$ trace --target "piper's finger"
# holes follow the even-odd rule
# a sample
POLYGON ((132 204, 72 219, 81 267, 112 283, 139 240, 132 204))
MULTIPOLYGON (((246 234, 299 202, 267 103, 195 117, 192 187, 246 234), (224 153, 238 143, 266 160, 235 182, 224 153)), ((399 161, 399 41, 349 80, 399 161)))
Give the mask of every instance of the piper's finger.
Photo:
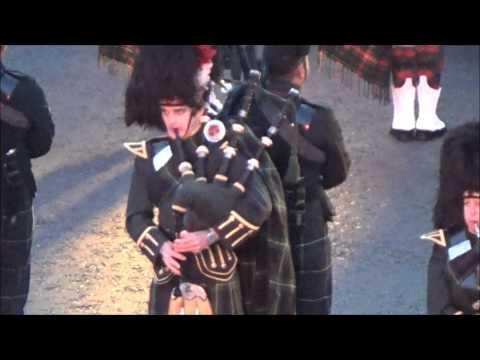
POLYGON ((181 272, 172 265, 169 260, 165 260, 164 262, 168 269, 174 274, 178 276, 181 276, 181 272))
POLYGON ((171 257, 181 261, 186 261, 187 259, 186 257, 176 250, 172 250, 170 254, 171 257))
POLYGON ((182 250, 186 250, 184 249, 195 247, 199 245, 198 240, 190 240, 186 241, 180 241, 175 243, 174 245, 174 249, 175 251, 182 250))

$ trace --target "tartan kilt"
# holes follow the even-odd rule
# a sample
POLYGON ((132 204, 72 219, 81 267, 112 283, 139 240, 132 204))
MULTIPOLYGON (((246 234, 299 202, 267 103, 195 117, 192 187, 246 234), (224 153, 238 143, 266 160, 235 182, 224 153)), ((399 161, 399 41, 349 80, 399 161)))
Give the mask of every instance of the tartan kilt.
POLYGON ((295 269, 297 289, 297 296, 296 300, 297 314, 302 315, 327 315, 331 313, 332 297, 332 274, 331 243, 328 233, 328 225, 324 219, 322 205, 315 199, 307 204, 303 228, 296 225, 296 216, 289 216, 289 233, 292 250, 292 255, 295 269))
POLYGON ((338 65, 342 78, 342 82, 353 88, 354 79, 365 81, 357 81, 359 93, 367 97, 373 96, 388 104, 390 100, 391 77, 393 73, 394 84, 398 87, 402 86, 406 78, 412 77, 417 84, 419 76, 426 75, 431 86, 438 87, 440 83, 440 79, 443 68, 443 48, 439 45, 396 46, 390 45, 386 46, 368 45, 364 46, 356 45, 336 45, 334 46, 319 46, 319 60, 321 71, 325 72, 330 76, 334 76, 335 72, 332 68, 334 64, 338 65))
POLYGON ((417 45, 410 47, 403 47, 395 46, 392 50, 392 67, 394 87, 402 87, 406 79, 412 78, 415 86, 417 86, 419 81, 420 76, 425 75, 427 78, 431 87, 436 88, 440 88, 441 76, 444 64, 444 56, 443 47, 438 45, 417 45))
POLYGON ((331 251, 331 243, 328 235, 315 239, 302 238, 296 239, 292 236, 292 242, 298 242, 296 245, 292 244, 292 252, 294 260, 296 274, 297 292, 297 315, 328 315, 331 313, 332 299, 332 274, 331 251))
POLYGON ((0 314, 22 314, 27 300, 29 290, 30 278, 30 259, 32 242, 33 226, 33 213, 32 208, 18 212, 13 216, 8 216, 2 217, 2 235, 0 241, 0 314))
MULTIPOLYGON (((231 280, 227 282, 215 282, 200 284, 206 291, 214 313, 216 315, 243 315, 244 313, 241 288, 240 283, 240 279, 237 271, 231 280)), ((169 306, 170 298, 173 290, 178 284, 178 278, 174 278, 170 281, 166 283, 160 283, 154 278, 151 283, 150 290, 149 315, 167 315, 169 306)))

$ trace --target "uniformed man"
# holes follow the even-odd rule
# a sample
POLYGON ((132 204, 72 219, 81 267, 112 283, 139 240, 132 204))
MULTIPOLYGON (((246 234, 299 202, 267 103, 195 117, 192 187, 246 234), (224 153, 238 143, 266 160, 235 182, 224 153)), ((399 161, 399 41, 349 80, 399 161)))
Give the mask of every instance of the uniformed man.
POLYGON ((208 45, 191 46, 156 46, 140 47, 126 94, 126 125, 135 124, 163 130, 166 135, 144 142, 127 144, 127 148, 135 155, 135 167, 128 201, 126 227, 129 233, 144 254, 151 260, 155 274, 151 287, 149 313, 157 314, 295 314, 295 277, 289 242, 283 193, 276 170, 263 147, 269 144, 267 140, 260 143, 241 120, 248 114, 250 97, 247 92, 237 115, 215 119, 209 118, 207 107, 216 50, 208 45), (158 218, 154 216, 155 209, 159 209, 158 218))
POLYGON ((33 213, 32 204, 37 190, 34 177, 31 168, 31 160, 43 156, 49 152, 54 136, 54 126, 46 99, 43 91, 33 78, 21 73, 7 70, 1 61, 6 45, 0 45, 0 118, 1 122, 2 204, 2 216, 0 260, 0 314, 23 314, 29 291, 30 275, 30 254, 32 242, 33 222, 33 213))
MULTIPOLYGON (((350 165, 350 161, 343 142, 342 132, 331 110, 324 106, 319 106, 300 98, 294 101, 293 112, 274 138, 274 145, 270 150, 270 154, 282 178, 286 195, 289 218, 289 231, 295 265, 297 285, 297 314, 329 314, 331 310, 332 284, 331 251, 327 222, 333 219, 334 211, 325 191, 341 184, 346 180, 350 165)), ((309 46, 266 46, 264 50, 263 66, 265 90, 257 92, 248 121, 249 125, 259 137, 267 133, 275 120, 275 106, 282 106, 282 100, 301 90, 310 73, 308 60, 309 46)), ((224 111, 233 113, 238 107, 238 103, 242 89, 233 90, 225 104, 224 111)))
POLYGON ((464 314, 480 314, 480 135, 480 127, 478 122, 472 122, 454 129, 446 139, 442 150, 440 172, 440 184, 434 212, 434 225, 437 230, 422 237, 434 242, 432 255, 429 263, 428 274, 427 310, 429 314, 459 315, 464 314))

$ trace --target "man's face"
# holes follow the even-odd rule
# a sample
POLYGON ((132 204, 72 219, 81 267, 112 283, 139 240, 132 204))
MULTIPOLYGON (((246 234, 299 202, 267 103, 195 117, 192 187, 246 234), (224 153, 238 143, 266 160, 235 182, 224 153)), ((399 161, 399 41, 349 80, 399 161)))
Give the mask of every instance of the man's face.
POLYGON ((477 196, 468 196, 464 198, 464 215, 465 223, 470 234, 477 234, 477 230, 480 225, 480 198, 477 196))
POLYGON ((168 136, 172 139, 176 139, 177 134, 182 138, 187 138, 193 135, 192 132, 197 129, 200 121, 201 110, 194 113, 191 107, 184 105, 161 105, 161 112, 168 136))
POLYGON ((308 78, 310 73, 310 66, 308 56, 306 56, 298 66, 295 71, 293 76, 292 83, 297 86, 302 87, 308 78))

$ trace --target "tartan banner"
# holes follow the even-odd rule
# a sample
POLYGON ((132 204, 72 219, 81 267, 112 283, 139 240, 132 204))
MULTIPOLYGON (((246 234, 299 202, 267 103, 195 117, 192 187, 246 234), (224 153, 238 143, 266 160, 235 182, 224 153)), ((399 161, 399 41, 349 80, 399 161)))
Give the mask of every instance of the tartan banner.
POLYGON ((341 73, 343 83, 353 88, 354 75, 365 82, 357 81, 358 91, 367 97, 372 96, 387 104, 390 100, 391 54, 392 46, 385 46, 367 45, 363 46, 351 45, 343 45, 325 46, 319 45, 319 60, 321 71, 326 72, 330 77, 339 71, 332 71, 332 64, 338 64, 337 68, 341 73))

